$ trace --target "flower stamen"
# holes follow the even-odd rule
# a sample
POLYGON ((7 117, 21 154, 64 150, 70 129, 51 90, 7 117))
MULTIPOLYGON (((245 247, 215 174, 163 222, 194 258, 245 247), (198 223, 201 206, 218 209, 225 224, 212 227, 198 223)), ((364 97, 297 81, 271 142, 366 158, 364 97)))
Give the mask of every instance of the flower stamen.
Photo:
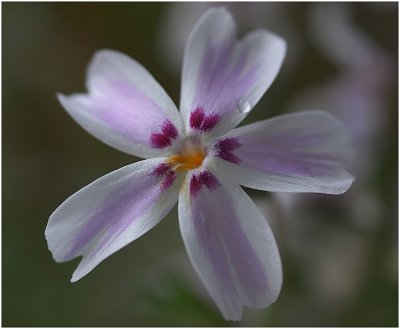
POLYGON ((185 171, 195 169, 200 167, 206 155, 205 150, 201 147, 197 145, 196 146, 190 143, 189 144, 185 144, 182 148, 180 153, 172 156, 167 159, 166 163, 170 165, 175 171, 185 171))

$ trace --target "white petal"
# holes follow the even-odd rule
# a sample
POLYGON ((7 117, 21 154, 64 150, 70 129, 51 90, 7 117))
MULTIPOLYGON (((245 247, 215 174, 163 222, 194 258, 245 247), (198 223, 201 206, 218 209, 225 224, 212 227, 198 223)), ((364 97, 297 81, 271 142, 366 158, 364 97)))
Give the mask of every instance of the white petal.
POLYGON ((108 50, 96 52, 89 66, 87 80, 88 94, 77 94, 69 96, 58 95, 59 101, 73 118, 85 129, 90 133, 107 144, 122 151, 141 157, 150 157, 163 155, 167 153, 169 147, 181 132, 181 125, 179 113, 172 101, 162 88, 146 69, 134 60, 119 52, 108 50), (162 134, 165 126, 176 131, 175 137, 168 133, 163 140, 161 136, 161 143, 154 143, 154 136, 162 134))
POLYGON ((351 185, 354 179, 343 167, 352 155, 351 145, 347 131, 341 123, 332 116, 320 111, 310 111, 294 114, 284 115, 238 128, 223 137, 214 144, 214 152, 218 159, 216 165, 224 175, 232 177, 241 185, 257 189, 278 192, 315 192, 333 194, 339 194, 345 192, 351 185))
POLYGON ((162 158, 141 161, 121 168, 100 178, 82 189, 70 197, 54 211, 49 220, 45 233, 49 248, 55 260, 60 262, 67 261, 81 255, 84 257, 73 275, 72 281, 76 281, 88 273, 103 260, 118 250, 139 237, 156 225, 170 210, 177 201, 182 178, 170 175, 167 171, 157 169, 164 164, 162 158))
POLYGON ((191 261, 206 288, 227 320, 240 320, 243 306, 258 308, 266 307, 276 300, 280 292, 282 281, 282 272, 280 258, 274 237, 267 223, 251 200, 238 185, 225 185, 209 172, 205 171, 188 177, 179 197, 179 219, 182 236, 191 261))
POLYGON ((198 22, 191 34, 185 52, 182 83, 181 110, 187 130, 198 130, 215 136, 227 132, 235 126, 248 114, 265 92, 275 78, 281 66, 286 50, 286 44, 282 39, 269 32, 262 30, 255 31, 249 34, 241 41, 237 41, 235 24, 229 12, 222 8, 212 8, 207 11, 198 22), (202 120, 192 120, 198 109, 203 110, 202 118, 218 118, 211 120, 212 124, 201 125, 202 120))

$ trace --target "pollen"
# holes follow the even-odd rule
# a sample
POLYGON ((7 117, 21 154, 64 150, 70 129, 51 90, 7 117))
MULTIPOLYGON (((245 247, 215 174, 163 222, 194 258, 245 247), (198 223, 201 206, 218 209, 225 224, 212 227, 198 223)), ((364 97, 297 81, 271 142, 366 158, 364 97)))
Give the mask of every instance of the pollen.
POLYGON ((166 162, 176 171, 186 171, 194 169, 200 167, 206 155, 205 150, 199 145, 194 145, 191 143, 185 143, 182 147, 179 153, 175 155, 169 157, 166 162))

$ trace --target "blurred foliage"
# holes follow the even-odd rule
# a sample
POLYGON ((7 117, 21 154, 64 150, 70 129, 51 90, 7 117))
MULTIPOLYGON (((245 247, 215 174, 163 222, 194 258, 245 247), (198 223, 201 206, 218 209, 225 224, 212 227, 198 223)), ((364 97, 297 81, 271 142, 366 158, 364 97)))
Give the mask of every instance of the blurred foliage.
MULTIPOLYGON (((2 3, 3 36, 3 113, 3 224, 2 228, 3 292, 2 306, 3 326, 310 326, 398 326, 398 241, 397 150, 398 118, 397 87, 398 13, 397 3, 351 3, 355 24, 395 59, 395 79, 387 85, 389 106, 381 109, 389 118, 387 127, 380 134, 384 147, 375 169, 368 178, 363 191, 373 192, 379 200, 378 224, 366 229, 347 208, 361 190, 356 184, 349 193, 338 197, 322 197, 315 202, 315 196, 304 195, 293 210, 294 222, 286 220, 291 217, 283 204, 266 192, 247 191, 266 212, 277 239, 283 263, 284 283, 281 295, 276 303, 264 310, 246 310, 243 321, 237 323, 225 322, 204 290, 190 265, 181 240, 175 210, 153 230, 99 265, 94 271, 77 283, 71 284, 68 280, 79 260, 56 265, 47 247, 43 232, 50 214, 68 196, 100 176, 138 159, 112 149, 90 136, 69 117, 55 99, 56 92, 70 93, 84 90, 84 72, 92 54, 98 49, 109 48, 127 53, 148 68, 175 102, 179 100, 180 72, 171 69, 158 45, 165 36, 162 23, 171 7, 181 4, 157 3, 2 3)), ((248 123, 287 111, 291 98, 305 88, 335 75, 339 68, 313 44, 308 27, 309 14, 315 3, 282 3, 281 7, 297 34, 301 51, 292 65, 284 68, 264 98, 244 123, 248 123)), ((238 9, 249 9, 252 3, 237 3, 238 9)), ((361 215, 370 208, 368 199, 361 207, 361 215)), ((269 27, 266 21, 258 27, 269 27)))

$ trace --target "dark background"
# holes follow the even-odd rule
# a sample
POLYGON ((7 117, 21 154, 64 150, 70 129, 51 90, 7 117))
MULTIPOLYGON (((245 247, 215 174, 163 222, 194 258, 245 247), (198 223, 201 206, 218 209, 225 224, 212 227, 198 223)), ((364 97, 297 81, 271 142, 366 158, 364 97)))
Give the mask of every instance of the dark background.
POLYGON ((180 79, 180 61, 186 33, 208 4, 196 3, 6 3, 2 2, 2 127, 3 131, 2 194, 2 326, 346 326, 398 326, 398 159, 398 58, 398 3, 295 3, 226 3, 238 21, 240 35, 255 28, 267 28, 283 36, 288 41, 288 54, 278 78, 244 124, 286 112, 317 108, 331 112, 346 124, 353 135, 357 155, 351 169, 357 178, 349 192, 341 196, 290 195, 248 191, 267 218, 275 234, 282 258, 284 277, 282 292, 277 302, 266 310, 246 310, 242 322, 225 322, 201 285, 189 262, 180 237, 176 210, 150 232, 105 261, 86 277, 74 284, 68 282, 79 260, 58 264, 53 261, 44 237, 44 231, 49 215, 67 197, 100 176, 138 159, 116 151, 92 137, 71 120, 55 98, 56 91, 67 94, 84 90, 85 69, 93 53, 102 48, 116 49, 133 57, 147 67, 175 101, 179 101, 180 79))

